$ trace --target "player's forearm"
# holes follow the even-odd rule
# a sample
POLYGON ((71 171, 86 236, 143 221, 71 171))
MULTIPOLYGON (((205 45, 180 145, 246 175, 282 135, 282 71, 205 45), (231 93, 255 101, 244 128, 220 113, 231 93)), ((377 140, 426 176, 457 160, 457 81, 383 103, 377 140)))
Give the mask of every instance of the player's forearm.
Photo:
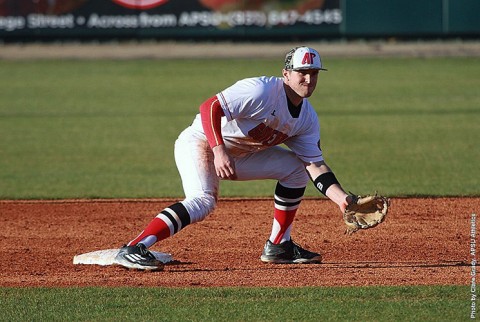
POLYGON ((321 162, 313 162, 306 165, 306 169, 313 181, 321 175, 328 172, 332 172, 332 171, 324 161, 319 161, 321 162))
POLYGON ((349 199, 350 197, 343 189, 332 171, 324 161, 320 162, 312 163, 306 166, 306 168, 316 188, 323 194, 338 205, 343 211, 347 205, 350 201, 349 199))
POLYGON ((348 195, 342 188, 339 184, 335 184, 330 186, 326 192, 326 196, 331 200, 337 204, 343 212, 347 206, 351 201, 351 196, 348 195))
POLYGON ((203 102, 200 108, 200 112, 202 123, 203 128, 208 141, 211 148, 224 144, 223 138, 221 134, 221 117, 225 115, 216 96, 215 96, 203 102))

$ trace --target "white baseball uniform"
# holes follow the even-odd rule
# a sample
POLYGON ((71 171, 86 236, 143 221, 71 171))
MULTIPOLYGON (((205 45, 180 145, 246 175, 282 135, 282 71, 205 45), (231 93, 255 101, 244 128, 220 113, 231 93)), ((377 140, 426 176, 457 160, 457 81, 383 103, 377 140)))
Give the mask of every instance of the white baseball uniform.
MULTIPOLYGON (((320 147, 320 128, 317 115, 307 99, 303 99, 300 112, 296 113, 289 106, 282 79, 277 77, 255 77, 241 80, 216 95, 226 116, 222 118, 222 136, 228 152, 235 160, 235 171, 238 180, 276 179, 284 186, 291 188, 305 187, 309 180, 304 163, 322 161, 323 157, 320 147), (278 147, 284 143, 288 148, 278 147)), ((193 223, 204 219, 214 208, 218 197, 219 179, 215 171, 213 153, 207 141, 199 113, 192 124, 181 133, 175 144, 175 158, 182 182, 186 198, 182 203, 188 211, 193 223)))

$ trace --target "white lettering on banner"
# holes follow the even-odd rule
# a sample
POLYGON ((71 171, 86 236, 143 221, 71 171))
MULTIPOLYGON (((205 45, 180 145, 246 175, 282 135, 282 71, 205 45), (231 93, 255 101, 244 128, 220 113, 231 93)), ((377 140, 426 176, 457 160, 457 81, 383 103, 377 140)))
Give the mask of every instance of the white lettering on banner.
POLYGON ((293 10, 289 11, 270 11, 268 15, 268 23, 270 26, 285 25, 293 25, 297 23, 302 22, 310 25, 333 24, 340 24, 342 21, 342 17, 340 9, 334 9, 332 10, 312 10, 308 11, 301 15, 299 12, 293 10))
POLYGON ((97 14, 92 14, 89 18, 87 23, 87 27, 92 28, 136 28, 139 26, 138 17, 134 15, 118 15, 112 16, 104 15, 100 16, 97 14))
POLYGON ((139 26, 142 28, 146 28, 171 27, 175 27, 177 24, 177 20, 176 16, 172 14, 160 15, 150 15, 146 13, 141 13, 139 16, 139 26))
POLYGON ((221 14, 217 14, 209 12, 182 12, 179 17, 178 26, 197 26, 195 25, 204 26, 212 26, 220 24, 222 20, 221 14))
POLYGON ((59 16, 36 14, 31 14, 27 16, 27 21, 28 27, 33 29, 48 28, 55 29, 59 28, 63 29, 70 28, 75 28, 74 16, 70 14, 68 15, 59 16))
POLYGON ((297 11, 270 11, 268 17, 268 21, 270 26, 283 25, 291 25, 295 24, 298 20, 300 16, 297 11))
POLYGON ((273 27, 290 26, 300 23, 311 25, 318 25, 329 24, 336 25, 342 23, 342 13, 340 9, 330 9, 326 10, 309 10, 302 14, 295 10, 273 11, 235 11, 224 13, 219 12, 201 11, 182 12, 178 16, 174 14, 150 14, 143 12, 133 15, 100 15, 94 12, 88 16, 75 16, 71 14, 55 16, 54 15, 30 14, 26 17, 14 16, 0 17, 0 31, 13 31, 21 29, 70 29, 78 27, 84 28, 113 29, 158 28, 185 27, 232 27, 252 26, 257 27, 273 27))
POLYGON ((5 17, 0 17, 0 30, 11 31, 12 31, 25 28, 26 24, 26 21, 24 17, 20 16, 9 16, 5 17))
POLYGON ((314 10, 306 12, 305 14, 301 16, 299 21, 309 24, 313 24, 318 25, 326 23, 327 24, 338 24, 342 23, 342 14, 341 10, 337 9, 327 10, 323 11, 319 10, 314 10))
POLYGON ((266 23, 266 15, 264 12, 252 11, 240 11, 233 14, 231 21, 234 23, 230 25, 232 26, 264 26, 266 23))
POLYGON ((293 10, 289 11, 270 11, 268 14, 262 11, 235 11, 227 13, 211 12, 185 12, 181 13, 177 25, 181 27, 186 26, 219 26, 224 24, 231 27, 242 26, 257 26, 261 27, 265 26, 292 25, 299 23, 303 23, 311 25, 332 24, 339 24, 343 21, 340 9, 333 9, 331 10, 312 10, 308 11, 303 14, 293 10))

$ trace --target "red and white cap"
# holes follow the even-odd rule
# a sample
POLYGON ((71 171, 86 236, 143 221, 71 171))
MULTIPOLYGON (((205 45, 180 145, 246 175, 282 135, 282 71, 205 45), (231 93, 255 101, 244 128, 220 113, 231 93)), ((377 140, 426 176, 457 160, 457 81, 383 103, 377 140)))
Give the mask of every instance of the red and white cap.
POLYGON ((315 49, 304 46, 296 47, 292 49, 286 54, 285 61, 285 69, 288 70, 295 70, 293 71, 310 69, 323 70, 328 70, 323 68, 320 55, 315 49))

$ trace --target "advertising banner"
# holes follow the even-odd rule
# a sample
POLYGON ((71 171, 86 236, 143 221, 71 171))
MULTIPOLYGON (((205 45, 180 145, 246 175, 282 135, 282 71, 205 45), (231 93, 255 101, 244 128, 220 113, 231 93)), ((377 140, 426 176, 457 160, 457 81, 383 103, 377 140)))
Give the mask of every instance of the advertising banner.
POLYGON ((0 37, 4 39, 13 38, 64 38, 139 38, 188 39, 205 38, 212 39, 219 38, 240 39, 299 38, 339 34, 342 15, 340 0, 246 0, 242 1, 228 0, 0 0, 0 37))

